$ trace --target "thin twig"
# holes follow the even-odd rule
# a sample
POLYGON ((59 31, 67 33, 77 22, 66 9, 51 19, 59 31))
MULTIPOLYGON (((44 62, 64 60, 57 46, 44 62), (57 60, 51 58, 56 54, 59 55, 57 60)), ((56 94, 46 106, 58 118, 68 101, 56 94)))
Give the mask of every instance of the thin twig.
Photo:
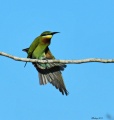
POLYGON ((114 63, 114 59, 107 59, 95 58, 91 58, 79 60, 47 60, 49 61, 45 60, 32 59, 26 58, 22 58, 11 55, 4 52, 0 52, 0 55, 3 56, 10 58, 17 61, 28 62, 34 62, 47 63, 47 62, 50 63, 58 63, 73 64, 78 64, 92 62, 109 63, 114 63))

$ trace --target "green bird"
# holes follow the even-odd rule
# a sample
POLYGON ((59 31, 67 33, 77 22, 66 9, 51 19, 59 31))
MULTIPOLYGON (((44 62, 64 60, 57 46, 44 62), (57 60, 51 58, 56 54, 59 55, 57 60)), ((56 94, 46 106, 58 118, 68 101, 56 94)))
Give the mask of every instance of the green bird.
MULTIPOLYGON (((34 62, 32 63, 38 72, 39 73, 39 77, 40 85, 44 85, 48 83, 48 82, 50 83, 58 89, 59 89, 60 92, 64 95, 64 94, 68 95, 68 92, 65 86, 62 75, 61 71, 63 71, 66 66, 65 64, 57 63, 42 63, 34 62)), ((53 35, 58 33, 60 32, 56 32, 46 31, 41 34, 41 35, 34 39, 34 40, 30 46, 29 48, 23 49, 27 54, 27 58, 36 59, 44 60, 55 59, 55 58, 52 54, 48 46, 49 46, 51 42, 51 37, 52 39, 53 35)))

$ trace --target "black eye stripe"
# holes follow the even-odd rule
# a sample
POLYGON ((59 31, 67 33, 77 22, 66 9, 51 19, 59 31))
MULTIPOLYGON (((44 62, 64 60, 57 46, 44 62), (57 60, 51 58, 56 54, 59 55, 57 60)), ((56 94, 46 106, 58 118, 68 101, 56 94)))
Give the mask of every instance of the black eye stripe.
POLYGON ((50 34, 42 34, 44 35, 40 35, 43 36, 52 35, 50 34))

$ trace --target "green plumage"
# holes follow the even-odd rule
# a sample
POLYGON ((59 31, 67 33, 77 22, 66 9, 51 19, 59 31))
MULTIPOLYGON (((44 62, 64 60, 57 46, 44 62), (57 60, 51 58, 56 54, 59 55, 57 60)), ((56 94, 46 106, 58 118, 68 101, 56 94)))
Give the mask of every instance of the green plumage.
MULTIPOLYGON (((65 64, 55 63, 48 63, 44 64, 40 63, 32 63, 35 67, 37 70, 39 74, 39 78, 41 86, 43 84, 47 84, 49 82, 57 88, 63 94, 66 93, 64 94, 68 95, 68 91, 67 91, 62 77, 61 70, 65 70, 63 69, 67 66, 65 64)), ((50 45, 51 39, 54 34, 58 33, 59 32, 54 32, 46 31, 44 32, 33 41, 29 48, 28 48, 22 50, 28 53, 27 58, 38 59, 44 59, 46 60, 51 59, 55 59, 55 58, 52 54, 48 47, 50 45)))

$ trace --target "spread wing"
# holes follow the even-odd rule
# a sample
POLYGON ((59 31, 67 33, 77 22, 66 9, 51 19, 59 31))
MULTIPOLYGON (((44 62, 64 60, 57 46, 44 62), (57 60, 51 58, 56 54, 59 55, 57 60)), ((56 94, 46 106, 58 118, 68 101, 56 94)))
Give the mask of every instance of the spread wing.
POLYGON ((68 92, 66 88, 62 77, 61 70, 65 70, 63 69, 67 66, 63 65, 60 65, 62 64, 58 65, 54 64, 52 68, 50 64, 50 68, 42 69, 38 63, 32 63, 35 67, 39 73, 40 85, 43 85, 48 83, 49 82, 50 83, 58 89, 59 89, 60 93, 61 91, 64 96, 64 92, 67 96, 68 94, 68 92))

